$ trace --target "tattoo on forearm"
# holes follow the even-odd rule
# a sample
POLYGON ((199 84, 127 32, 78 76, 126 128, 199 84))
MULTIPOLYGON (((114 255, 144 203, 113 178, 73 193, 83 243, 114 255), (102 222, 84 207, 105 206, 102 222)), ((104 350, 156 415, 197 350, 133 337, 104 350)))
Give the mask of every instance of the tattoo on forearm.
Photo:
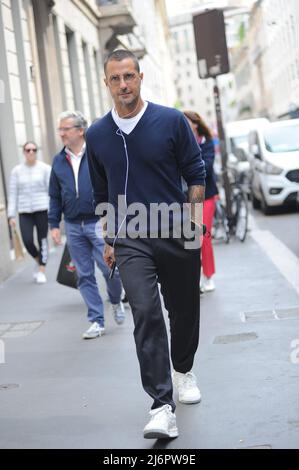
POLYGON ((203 204, 205 189, 203 186, 190 186, 188 189, 188 202, 190 205, 190 215, 191 219, 196 225, 201 226, 202 226, 203 209, 203 204))
POLYGON ((191 203, 201 203, 204 201, 205 187, 203 186, 197 185, 195 186, 190 186, 188 189, 188 202, 191 203))

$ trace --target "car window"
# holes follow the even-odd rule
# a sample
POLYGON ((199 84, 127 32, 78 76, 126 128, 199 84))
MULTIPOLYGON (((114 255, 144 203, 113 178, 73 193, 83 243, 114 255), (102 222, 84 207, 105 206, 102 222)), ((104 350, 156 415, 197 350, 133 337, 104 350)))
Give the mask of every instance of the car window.
POLYGON ((266 148, 269 152, 274 153, 290 152, 299 151, 299 126, 297 123, 296 125, 292 125, 280 127, 276 127, 270 128, 264 131, 264 139, 266 148))
POLYGON ((237 148, 246 146, 247 142, 247 135, 242 135, 233 137, 230 138, 231 142, 231 146, 233 153, 236 148, 237 148))

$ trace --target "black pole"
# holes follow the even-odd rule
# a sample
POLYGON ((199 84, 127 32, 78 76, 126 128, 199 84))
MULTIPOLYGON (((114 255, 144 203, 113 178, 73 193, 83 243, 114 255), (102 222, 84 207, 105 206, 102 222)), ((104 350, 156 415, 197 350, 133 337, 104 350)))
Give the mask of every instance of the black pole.
POLYGON ((230 184, 228 176, 227 167, 227 158, 228 160, 227 152, 225 136, 222 119, 222 115, 219 89, 216 76, 214 79, 214 96, 216 116, 217 122, 218 134, 220 146, 222 169, 223 187, 224 187, 226 202, 226 210, 230 229, 231 227, 232 216, 231 201, 231 191, 230 184))

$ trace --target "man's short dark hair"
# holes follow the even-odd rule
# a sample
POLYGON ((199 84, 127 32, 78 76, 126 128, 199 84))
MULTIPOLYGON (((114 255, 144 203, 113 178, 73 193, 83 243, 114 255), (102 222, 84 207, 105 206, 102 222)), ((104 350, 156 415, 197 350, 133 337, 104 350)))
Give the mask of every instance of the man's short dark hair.
POLYGON ((123 49, 119 49, 109 53, 105 59, 104 64, 104 70, 106 74, 106 70, 108 62, 113 61, 121 61, 128 58, 132 59, 134 62, 136 71, 140 74, 140 68, 139 63, 137 58, 131 51, 123 49))

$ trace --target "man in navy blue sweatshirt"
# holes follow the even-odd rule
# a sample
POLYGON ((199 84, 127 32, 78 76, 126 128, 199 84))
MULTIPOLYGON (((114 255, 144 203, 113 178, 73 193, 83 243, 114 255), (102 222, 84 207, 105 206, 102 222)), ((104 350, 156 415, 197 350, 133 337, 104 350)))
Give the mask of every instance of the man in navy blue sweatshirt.
POLYGON ((124 308, 120 300, 122 285, 117 272, 114 279, 109 279, 109 269, 103 259, 104 242, 95 212, 92 190, 86 154, 85 133, 87 123, 83 115, 79 112, 66 111, 59 116, 59 133, 64 146, 61 152, 54 157, 49 186, 50 204, 48 217, 52 238, 56 244, 61 244, 60 222, 64 212, 65 227, 69 251, 76 268, 78 276, 78 287, 88 309, 88 319, 91 325, 83 335, 83 339, 92 339, 103 335, 105 331, 103 302, 99 293, 95 276, 95 261, 102 272, 106 282, 109 299, 112 305, 114 316, 116 323, 121 324, 125 320, 124 308))
POLYGON ((175 205, 181 208, 186 201, 181 182, 182 175, 188 186, 188 200, 193 218, 195 206, 204 200, 205 170, 200 151, 189 125, 181 112, 141 100, 140 92, 143 75, 140 71, 137 59, 130 51, 118 50, 111 53, 105 61, 105 82, 114 101, 114 109, 89 128, 86 137, 88 158, 96 205, 108 203, 107 210, 114 208, 118 222, 113 238, 108 234, 104 257, 110 268, 116 261, 132 311, 135 325, 134 334, 143 387, 153 399, 150 420, 144 429, 144 438, 173 438, 178 436, 173 396, 172 379, 178 390, 179 401, 187 404, 198 403, 201 397, 192 368, 199 337, 199 310, 200 246, 186 250, 185 238, 175 236, 175 215, 167 220, 169 235, 165 237, 165 219, 153 227, 147 224, 151 220, 150 214, 152 206, 163 203, 168 207, 175 205), (171 341, 171 357, 174 370, 171 374, 167 334, 159 295, 158 282, 169 314, 171 341), (131 208, 143 206, 146 215, 139 224, 139 236, 133 235, 134 216, 131 208), (119 200, 125 200, 125 211, 119 207, 119 200))

